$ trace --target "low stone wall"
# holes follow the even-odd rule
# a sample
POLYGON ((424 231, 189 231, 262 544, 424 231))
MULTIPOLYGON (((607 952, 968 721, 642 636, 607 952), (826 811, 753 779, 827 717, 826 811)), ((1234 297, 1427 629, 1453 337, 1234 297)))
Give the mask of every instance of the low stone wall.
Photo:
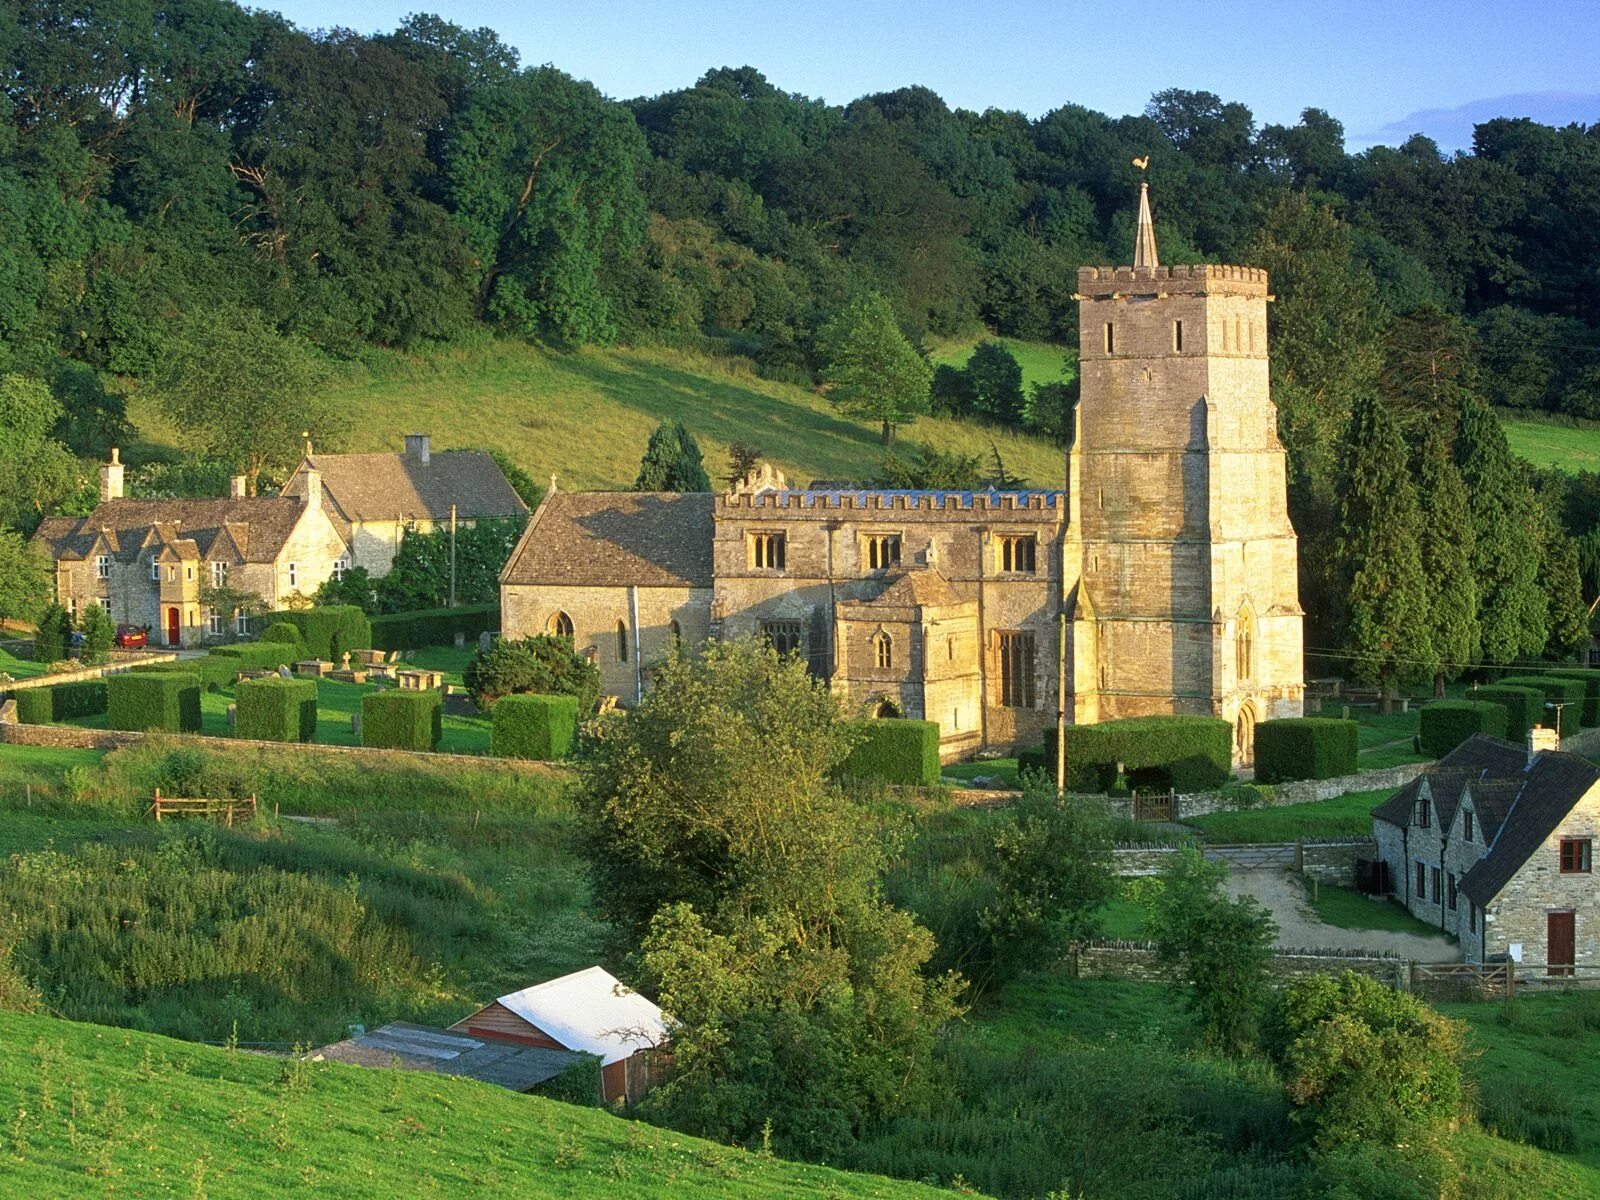
POLYGON ((1352 838, 1315 842, 1301 843, 1300 860, 1301 873, 1323 884, 1349 887, 1355 884, 1355 863, 1357 859, 1374 859, 1378 857, 1377 844, 1372 838, 1352 838))
MULTIPOLYGON (((1372 770, 1326 780, 1307 780, 1271 785, 1272 795, 1262 802, 1262 807, 1281 807, 1329 799, 1355 792, 1382 790, 1397 790, 1409 783, 1433 764, 1416 763, 1372 770)), ((1175 820, 1187 820, 1223 811, 1236 811, 1239 807, 1234 797, 1220 791, 1178 795, 1175 799, 1175 820)), ((1132 817, 1130 800, 1123 802, 1128 810, 1125 815, 1132 817)))
POLYGON ((115 657, 108 663, 75 671, 37 676, 16 680, 5 687, 4 691, 11 693, 24 689, 87 681, 100 678, 106 675, 124 672, 136 666, 176 660, 178 655, 172 652, 138 653, 125 658, 115 657))
POLYGON ((1178 851, 1178 846, 1159 844, 1142 844, 1140 845, 1118 846, 1113 849, 1113 861, 1116 875, 1121 878, 1151 876, 1157 874, 1169 857, 1178 851))
MULTIPOLYGON (((1274 953, 1268 964, 1268 980, 1276 987, 1294 979, 1317 974, 1338 975, 1348 970, 1370 977, 1399 990, 1409 990, 1411 974, 1411 962, 1395 957, 1287 950, 1274 953)), ((1069 956, 1069 971, 1077 977, 1091 979, 1114 979, 1144 982, 1169 982, 1171 977, 1158 962, 1153 944, 1138 942, 1092 942, 1080 947, 1069 956)))

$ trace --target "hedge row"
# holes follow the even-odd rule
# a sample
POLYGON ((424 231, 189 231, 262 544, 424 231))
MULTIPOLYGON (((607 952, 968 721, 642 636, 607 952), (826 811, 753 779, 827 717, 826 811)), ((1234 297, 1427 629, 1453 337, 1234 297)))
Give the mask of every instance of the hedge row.
POLYGON ((1307 779, 1320 780, 1354 774, 1357 770, 1359 727, 1355 721, 1315 717, 1305 717, 1262 721, 1255 730, 1255 780, 1267 784, 1307 779))
MULTIPOLYGON (((1232 764, 1232 726, 1224 719, 1206 716, 1171 715, 1121 719, 1092 725, 1071 725, 1066 728, 1067 791, 1104 793, 1115 784, 1120 763, 1132 787, 1163 787, 1186 793, 1214 789, 1229 780, 1232 764)), ((1056 730, 1047 730, 1044 745, 1018 754, 1019 771, 1041 770, 1053 778, 1056 764, 1056 730)))
POLYGON ((131 669, 131 674, 179 674, 196 676, 204 690, 215 691, 231 687, 235 682, 237 674, 245 665, 239 659, 210 654, 203 657, 140 665, 131 669))
POLYGON ((348 605, 338 605, 299 610, 287 610, 271 613, 266 619, 273 624, 291 623, 299 632, 306 657, 338 662, 344 652, 372 647, 372 629, 369 619, 359 607, 348 605))
POLYGON ((1507 719, 1505 737, 1516 742, 1524 741, 1531 726, 1543 722, 1545 695, 1543 690, 1502 684, 1476 688, 1467 696, 1470 700, 1498 704, 1507 711, 1507 719))
POLYGON ((481 633, 498 630, 500 626, 500 609, 496 602, 450 609, 422 610, 371 617, 371 648, 386 650, 407 650, 438 645, 452 645, 457 633, 463 634, 469 642, 475 642, 481 633))
MULTIPOLYGON (((1546 704, 1563 705, 1560 709, 1559 733, 1563 738, 1576 734, 1580 728, 1586 686, 1583 680, 1551 675, 1510 676, 1498 681, 1498 686, 1527 688, 1539 692, 1544 698, 1546 704)), ((1547 710, 1541 713, 1536 723, 1550 725, 1556 714, 1547 710)))
POLYGON ((107 712, 107 695, 105 679, 91 680, 50 686, 19 689, 13 693, 16 702, 19 722, 25 724, 44 724, 107 712))
POLYGON ((269 625, 260 636, 260 641, 289 644, 299 648, 303 646, 303 640, 299 630, 292 622, 278 621, 269 625))
POLYGON ((491 736, 491 755, 548 761, 566 757, 575 739, 578 717, 578 699, 569 695, 514 694, 500 699, 493 708, 491 736))
POLYGON ((302 657, 301 647, 297 643, 260 641, 252 643, 240 643, 215 647, 209 652, 211 656, 234 660, 236 671, 249 668, 275 669, 280 666, 290 665, 302 657))
POLYGON ((237 738, 286 742, 309 742, 314 740, 317 722, 318 696, 317 684, 309 679, 286 680, 276 677, 240 681, 237 688, 234 733, 237 738))
POLYGON ((1580 722, 1585 727, 1600 726, 1600 670, 1582 668, 1560 669, 1558 677, 1579 680, 1584 684, 1583 700, 1580 715, 1580 722))
POLYGON ((1473 735, 1481 733, 1496 737, 1505 737, 1508 723, 1507 709, 1503 704, 1485 700, 1435 701, 1420 710, 1420 738, 1423 751, 1435 757, 1442 757, 1473 735))
POLYGON ((199 732, 201 727, 201 680, 196 674, 175 672, 130 672, 107 677, 109 727, 116 730, 182 732, 199 732))
POLYGON ((884 783, 923 786, 935 786, 940 779, 939 727, 936 722, 895 718, 847 721, 845 725, 859 737, 847 758, 836 769, 836 776, 884 783))
POLYGON ((435 690, 418 691, 397 689, 388 689, 364 695, 362 699, 362 745, 368 747, 393 748, 428 752, 438 746, 442 732, 442 693, 435 690))

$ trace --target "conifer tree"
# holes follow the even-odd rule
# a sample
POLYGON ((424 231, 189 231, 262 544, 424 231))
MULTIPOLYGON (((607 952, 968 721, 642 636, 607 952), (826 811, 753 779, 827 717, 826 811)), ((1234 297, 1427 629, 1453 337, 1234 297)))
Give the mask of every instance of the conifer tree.
POLYGON ((699 446, 681 421, 661 423, 652 433, 641 461, 640 471, 634 487, 635 491, 706 492, 712 491, 699 446))
POLYGON ((115 626, 103 607, 97 603, 91 603, 84 608, 79 623, 83 638, 81 658, 86 664, 95 665, 106 661, 115 639, 115 626))
POLYGON ((34 661, 44 664, 65 660, 70 649, 70 641, 73 625, 70 614, 59 604, 51 603, 46 607, 37 624, 34 642, 34 661))
POLYGON ((1339 480, 1340 516, 1337 539, 1339 560, 1342 565, 1342 644, 1351 654, 1355 679, 1387 689, 1428 676, 1436 659, 1430 636, 1428 595, 1419 542, 1420 512, 1405 447, 1393 418, 1376 396, 1369 393, 1355 400, 1342 454, 1339 480))
POLYGON ((1588 611, 1583 599, 1577 542, 1564 531, 1556 517, 1547 507, 1538 507, 1541 526, 1539 578, 1547 599, 1546 638, 1545 655, 1557 659, 1567 659, 1588 640, 1588 611))
POLYGON ((1429 595, 1429 630, 1433 654, 1438 663, 1434 675, 1434 695, 1443 697, 1445 681, 1476 660, 1479 652, 1478 592, 1473 570, 1475 540, 1466 488, 1452 459, 1449 439, 1438 423, 1428 425, 1419 460, 1419 499, 1423 521, 1420 531, 1421 564, 1429 595))

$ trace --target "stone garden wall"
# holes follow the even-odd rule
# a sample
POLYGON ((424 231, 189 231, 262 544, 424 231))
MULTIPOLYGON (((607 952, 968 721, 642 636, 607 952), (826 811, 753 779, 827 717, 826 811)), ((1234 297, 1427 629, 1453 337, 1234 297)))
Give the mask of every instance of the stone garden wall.
MULTIPOLYGON (((1268 964, 1269 981, 1278 987, 1291 980, 1314 974, 1340 974, 1349 970, 1402 990, 1409 990, 1411 978, 1411 962, 1397 957, 1286 950, 1274 953, 1268 964)), ((1153 944, 1141 942, 1093 942, 1080 947, 1069 956, 1069 970, 1078 977, 1089 979, 1114 979, 1144 982, 1168 982, 1171 977, 1158 962, 1153 944)))

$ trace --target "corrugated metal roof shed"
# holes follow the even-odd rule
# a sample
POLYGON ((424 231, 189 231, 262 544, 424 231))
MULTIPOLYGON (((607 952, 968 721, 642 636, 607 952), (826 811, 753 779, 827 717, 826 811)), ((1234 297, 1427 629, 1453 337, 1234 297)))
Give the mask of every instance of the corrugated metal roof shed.
POLYGON ((639 1050, 662 1045, 668 1038, 663 1014, 656 1005, 597 966, 499 997, 498 1003, 569 1048, 601 1056, 604 1066, 628 1058, 639 1050))
POLYGON ((324 1047, 316 1054, 319 1058, 371 1067, 391 1067, 465 1077, 523 1092, 558 1076, 584 1056, 579 1053, 480 1040, 446 1030, 399 1022, 324 1047))

